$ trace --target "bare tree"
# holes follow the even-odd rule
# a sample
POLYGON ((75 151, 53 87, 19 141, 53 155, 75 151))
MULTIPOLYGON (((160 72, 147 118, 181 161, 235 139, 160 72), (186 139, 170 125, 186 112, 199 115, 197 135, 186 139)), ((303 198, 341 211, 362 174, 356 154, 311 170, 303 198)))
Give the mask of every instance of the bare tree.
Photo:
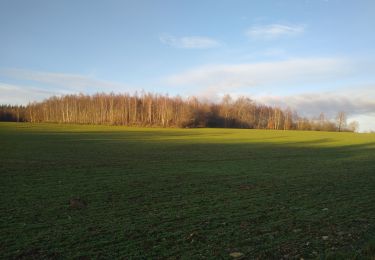
POLYGON ((348 130, 352 132, 358 132, 359 128, 359 123, 356 121, 351 121, 348 125, 348 130))
MULTIPOLYGON (((275 107, 258 104, 246 97, 240 97, 233 100, 229 95, 225 95, 220 103, 199 100, 196 96, 187 99, 143 92, 132 95, 128 94, 109 94, 99 93, 92 95, 69 95, 49 98, 41 102, 30 103, 26 106, 0 106, 0 121, 18 121, 64 123, 99 124, 104 124, 134 126, 190 127, 234 127, 247 128, 297 130, 311 130, 342 131, 346 130, 346 116, 344 112, 339 112, 335 122, 326 119, 323 113, 316 119, 303 118, 289 108, 285 110, 275 107)), ((349 123, 349 131, 358 131, 358 122, 349 123)))
POLYGON ((338 112, 338 113, 336 117, 336 121, 337 127, 339 132, 343 131, 346 126, 346 113, 342 111, 338 112))

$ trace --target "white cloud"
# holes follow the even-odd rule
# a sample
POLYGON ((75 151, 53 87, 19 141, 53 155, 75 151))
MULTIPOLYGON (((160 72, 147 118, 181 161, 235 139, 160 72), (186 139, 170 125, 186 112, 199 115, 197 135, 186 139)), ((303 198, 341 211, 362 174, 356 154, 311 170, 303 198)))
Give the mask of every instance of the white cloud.
POLYGON ((38 88, 26 86, 9 84, 4 83, 0 83, 0 104, 24 105, 30 102, 41 101, 46 98, 50 97, 54 95, 63 94, 56 91, 50 91, 38 88))
POLYGON ((268 40, 271 39, 275 39, 284 36, 288 36, 300 34, 304 32, 305 30, 305 26, 301 25, 296 25, 274 24, 269 24, 271 25, 254 26, 250 28, 246 31, 246 35, 252 39, 264 39, 268 40))
POLYGON ((159 39, 162 43, 176 48, 193 49, 205 49, 212 48, 220 46, 220 43, 214 39, 207 37, 198 36, 182 37, 179 38, 171 35, 165 34, 164 34, 159 37, 159 39))
POLYGON ((375 114, 371 115, 358 115, 348 118, 348 120, 349 122, 354 120, 358 122, 359 122, 359 131, 362 132, 366 132, 375 131, 375 114))
POLYGON ((87 75, 64 73, 55 73, 49 72, 28 70, 22 69, 4 69, 0 71, 0 75, 9 78, 31 82, 34 84, 37 83, 39 87, 45 89, 49 91, 74 93, 75 92, 88 92, 105 91, 103 90, 112 91, 128 91, 132 89, 129 86, 125 84, 114 82, 97 79, 94 77, 87 75))
POLYGON ((317 116, 323 111, 328 118, 334 118, 340 110, 348 114, 348 121, 353 120, 359 121, 361 131, 365 131, 371 129, 375 130, 375 85, 373 86, 359 86, 320 93, 306 93, 297 95, 283 96, 259 96, 255 97, 255 100, 261 103, 273 106, 278 106, 284 108, 289 107, 299 112, 301 115, 311 117, 317 116))
POLYGON ((339 90, 321 93, 307 93, 303 94, 278 97, 276 96, 262 96, 255 98, 265 104, 283 107, 289 106, 292 108, 302 112, 307 116, 317 116, 321 111, 331 117, 335 116, 338 111, 344 111, 350 115, 375 114, 375 91, 370 88, 355 87, 355 91, 351 90, 339 90))
POLYGON ((354 85, 350 87, 340 88, 336 87, 336 91, 330 91, 278 96, 269 94, 275 91, 281 93, 292 88, 297 89, 299 93, 303 93, 299 86, 324 84, 326 86, 328 81, 336 84, 337 80, 342 80, 357 74, 358 62, 335 58, 308 58, 304 59, 294 59, 271 62, 211 65, 194 68, 184 72, 166 77, 165 82, 171 86, 185 87, 192 95, 199 95, 212 100, 217 100, 223 94, 228 93, 235 97, 241 95, 247 95, 259 102, 274 106, 285 107, 289 106, 305 116, 318 116, 322 111, 329 117, 334 117, 338 111, 346 111, 350 120, 358 120, 362 130, 375 129, 375 85, 354 85), (367 118, 372 118, 372 123, 363 119, 366 114, 367 118), (259 94, 261 91, 266 94, 259 94))
POLYGON ((302 84, 308 82, 310 83, 319 82, 329 79, 335 79, 349 73, 346 61, 342 59, 326 58, 309 58, 305 59, 294 59, 271 62, 245 63, 239 64, 225 64, 201 66, 178 74, 169 76, 164 81, 171 86, 186 86, 191 87, 195 86, 201 90, 214 89, 229 92, 239 88, 250 87, 264 87, 272 85, 279 85, 277 86, 302 84))

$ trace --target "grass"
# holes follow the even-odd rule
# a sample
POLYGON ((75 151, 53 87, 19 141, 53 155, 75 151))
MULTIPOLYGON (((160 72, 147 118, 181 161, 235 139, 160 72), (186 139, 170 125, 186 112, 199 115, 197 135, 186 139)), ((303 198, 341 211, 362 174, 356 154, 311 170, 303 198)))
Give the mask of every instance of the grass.
POLYGON ((240 252, 247 258, 372 258, 375 253, 375 134, 225 129, 162 129, 69 125, 12 123, 0 123, 0 258, 105 258, 156 259, 160 258, 181 259, 230 259, 233 252, 240 252), (77 208, 70 206, 70 199, 79 199, 86 204, 77 208))

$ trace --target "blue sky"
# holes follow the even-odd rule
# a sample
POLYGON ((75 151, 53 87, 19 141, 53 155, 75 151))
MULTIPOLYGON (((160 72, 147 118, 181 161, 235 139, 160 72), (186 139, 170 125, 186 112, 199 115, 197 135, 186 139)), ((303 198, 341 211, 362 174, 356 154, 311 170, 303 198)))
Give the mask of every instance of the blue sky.
POLYGON ((139 0, 129 1, 38 1, 0 0, 0 103, 25 104, 31 101, 38 101, 55 94, 109 92, 132 92, 142 90, 184 96, 195 95, 217 101, 225 92, 235 96, 246 95, 266 104, 291 107, 308 116, 318 115, 322 110, 332 117, 340 110, 347 112, 349 119, 358 120, 363 131, 375 128, 375 33, 375 0, 305 0, 285 1, 281 0, 257 1, 224 0, 206 1, 139 0))

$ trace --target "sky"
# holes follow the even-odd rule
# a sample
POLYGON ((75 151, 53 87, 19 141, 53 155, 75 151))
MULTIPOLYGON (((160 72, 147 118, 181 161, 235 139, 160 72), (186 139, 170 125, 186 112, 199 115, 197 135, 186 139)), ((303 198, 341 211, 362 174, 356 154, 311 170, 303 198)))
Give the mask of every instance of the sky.
POLYGON ((345 111, 349 121, 358 120, 361 131, 375 130, 375 0, 222 0, 124 0, 120 1, 70 0, 61 1, 39 0, 0 0, 0 104, 25 104, 35 101, 40 101, 53 95, 76 93, 92 94, 98 92, 131 93, 142 91, 186 97, 193 95, 217 102, 225 93, 236 97, 244 95, 264 104, 295 108, 301 115, 312 117, 324 112, 328 117, 334 118, 338 111, 345 111))

